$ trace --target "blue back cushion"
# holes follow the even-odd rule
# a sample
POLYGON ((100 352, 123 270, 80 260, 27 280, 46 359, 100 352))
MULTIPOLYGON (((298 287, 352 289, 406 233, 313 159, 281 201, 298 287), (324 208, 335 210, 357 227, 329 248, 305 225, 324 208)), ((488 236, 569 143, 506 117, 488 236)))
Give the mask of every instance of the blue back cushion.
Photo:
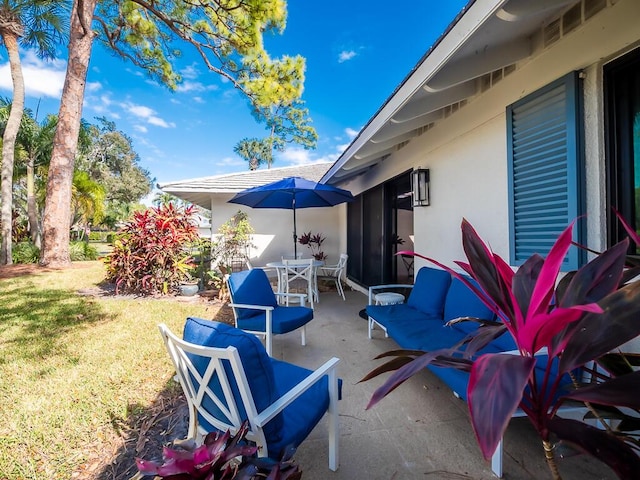
MULTIPOLYGON (((474 292, 467 287, 461 280, 454 277, 445 299, 444 312, 443 320, 446 322, 461 317, 472 317, 489 320, 493 320, 495 316, 492 310, 487 307, 474 292)), ((461 322, 455 324, 455 328, 466 333, 474 330, 480 325, 475 322, 461 322)), ((479 290, 482 290, 476 281, 469 277, 464 277, 479 290)))
MULTIPOLYGON (((279 397, 276 385, 272 363, 261 343, 256 336, 222 323, 195 318, 188 318, 184 328, 183 339, 188 342, 199 345, 219 348, 236 347, 240 357, 254 402, 257 412, 261 412, 279 397)), ((278 437, 283 425, 283 418, 279 415, 267 424, 264 429, 267 438, 273 436, 278 437)), ((246 419, 247 415, 236 383, 232 381, 232 390, 241 418, 246 419)), ((214 416, 225 422, 229 422, 211 400, 202 404, 214 416)), ((207 359, 190 355, 196 369, 202 374, 206 367, 207 359)), ((210 386, 217 396, 221 396, 221 385, 216 377, 210 386)), ((228 363, 225 368, 228 377, 234 379, 231 367, 228 363)))
POLYGON ((444 302, 447 291, 451 282, 451 275, 447 272, 443 270, 426 267, 422 267, 419 271, 416 278, 414 286, 407 301, 408 305, 430 315, 441 316, 444 308, 444 302))
MULTIPOLYGON (((274 293, 266 273, 261 269, 252 269, 230 274, 229 281, 230 293, 234 304, 235 303, 277 307, 277 302, 274 293)), ((235 309, 239 319, 246 319, 265 313, 259 310, 245 309, 235 309)))

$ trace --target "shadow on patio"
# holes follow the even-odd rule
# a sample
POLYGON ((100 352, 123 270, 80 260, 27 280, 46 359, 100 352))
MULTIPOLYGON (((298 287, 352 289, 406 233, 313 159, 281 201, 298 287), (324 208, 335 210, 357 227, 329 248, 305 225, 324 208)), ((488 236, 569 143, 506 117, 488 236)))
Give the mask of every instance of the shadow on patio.
MULTIPOLYGON (((371 410, 366 411, 365 407, 373 392, 386 376, 360 384, 356 383, 380 362, 372 359, 379 353, 398 348, 393 340, 385 338, 381 330, 374 330, 374 340, 367 339, 367 322, 357 315, 367 302, 366 296, 356 291, 346 291, 347 298, 345 302, 334 292, 322 293, 315 310, 315 318, 307 327, 307 347, 301 347, 297 333, 274 337, 273 356, 312 369, 317 367, 332 356, 340 357, 338 372, 343 381, 343 398, 340 403, 340 468, 334 473, 328 469, 326 420, 322 420, 310 436, 299 448, 295 458, 302 468, 304 480, 337 479, 494 479, 489 463, 483 460, 470 424, 466 404, 453 396, 451 390, 427 370, 413 377, 371 410)), ((542 446, 526 418, 512 420, 505 438, 504 479, 527 480, 551 478, 543 457, 542 446)), ((609 469, 590 457, 576 455, 557 460, 564 479, 589 480, 617 478, 609 469)))

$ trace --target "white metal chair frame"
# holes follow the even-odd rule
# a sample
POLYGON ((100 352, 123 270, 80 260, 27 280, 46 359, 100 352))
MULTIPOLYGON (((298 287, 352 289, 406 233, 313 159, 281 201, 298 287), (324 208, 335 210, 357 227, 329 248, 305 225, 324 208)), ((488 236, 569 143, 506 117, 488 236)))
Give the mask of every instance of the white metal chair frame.
POLYGON ((244 419, 241 419, 233 395, 229 378, 223 364, 225 360, 229 362, 242 399, 243 405, 248 416, 249 428, 247 439, 256 443, 260 447, 258 455, 266 458, 269 454, 263 427, 297 398, 325 375, 328 375, 329 405, 329 469, 336 471, 339 463, 338 452, 338 382, 336 368, 339 358, 333 357, 301 382, 261 412, 257 412, 244 369, 237 348, 230 346, 224 349, 220 348, 207 347, 186 342, 174 335, 165 324, 159 324, 159 329, 176 371, 177 376, 188 402, 189 414, 188 438, 200 442, 208 432, 198 423, 198 415, 202 415, 205 420, 220 431, 231 430, 232 434, 238 431, 244 419), (210 398, 230 421, 227 425, 210 414, 203 406, 204 398, 210 398), (196 370, 187 353, 211 358, 203 376, 196 370), (224 398, 219 398, 208 385, 216 375, 220 383, 224 398))
POLYGON ((292 283, 299 281, 304 282, 307 286, 307 295, 311 308, 314 309, 314 300, 317 301, 318 297, 315 279, 315 273, 314 259, 282 259, 284 267, 282 275, 282 280, 285 294, 290 294, 289 290, 292 283))
POLYGON ((321 274, 316 277, 316 281, 321 280, 334 281, 339 295, 346 301, 342 284, 342 277, 345 270, 348 259, 348 254, 340 254, 339 262, 335 265, 329 265, 320 267, 321 274))
MULTIPOLYGON (((234 326, 238 328, 237 308, 249 309, 265 311, 265 332, 259 331, 243 330, 256 336, 264 338, 265 348, 269 356, 272 357, 272 339, 274 334, 272 332, 272 313, 275 307, 247 304, 239 304, 231 302, 227 305, 231 306, 234 316, 234 326)), ((280 298, 285 299, 285 302, 288 306, 290 297, 296 297, 301 306, 306 306, 306 294, 290 293, 274 293, 280 305, 280 298)), ((301 332, 301 345, 306 347, 306 324, 300 328, 301 332)), ((228 281, 230 276, 225 274, 225 281, 230 294, 231 290, 228 281)))

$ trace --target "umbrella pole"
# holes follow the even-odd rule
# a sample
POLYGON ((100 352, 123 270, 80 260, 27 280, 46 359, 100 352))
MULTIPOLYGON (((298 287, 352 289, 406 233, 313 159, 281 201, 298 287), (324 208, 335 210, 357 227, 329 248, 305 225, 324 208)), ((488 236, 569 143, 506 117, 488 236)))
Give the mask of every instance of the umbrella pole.
POLYGON ((296 212, 295 197, 294 195, 293 202, 293 232, 294 252, 294 259, 297 259, 297 244, 296 223, 296 212))

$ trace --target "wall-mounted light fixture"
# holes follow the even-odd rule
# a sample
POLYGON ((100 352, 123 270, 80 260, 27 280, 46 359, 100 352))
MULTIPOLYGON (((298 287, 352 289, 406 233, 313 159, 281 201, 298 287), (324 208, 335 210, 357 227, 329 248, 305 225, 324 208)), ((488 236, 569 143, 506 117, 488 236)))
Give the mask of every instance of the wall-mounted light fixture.
POLYGON ((430 205, 430 170, 419 167, 417 169, 413 170, 412 175, 413 207, 421 206, 426 206, 430 205))

